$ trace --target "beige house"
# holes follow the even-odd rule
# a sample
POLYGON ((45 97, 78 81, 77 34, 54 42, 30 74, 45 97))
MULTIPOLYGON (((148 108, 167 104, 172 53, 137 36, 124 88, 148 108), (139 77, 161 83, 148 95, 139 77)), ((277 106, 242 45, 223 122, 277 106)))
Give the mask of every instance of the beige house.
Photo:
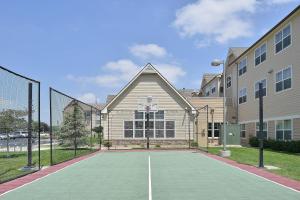
POLYGON ((226 76, 227 120, 233 123, 238 122, 241 127, 241 135, 243 143, 247 143, 249 138, 256 135, 258 128, 258 116, 259 112, 258 101, 258 86, 259 82, 263 82, 264 102, 264 130, 265 138, 269 138, 279 140, 300 140, 300 99, 300 66, 300 6, 299 6, 276 25, 249 48, 229 49, 226 61, 226 76))
POLYGON ((300 122, 300 103, 299 99, 300 95, 300 80, 300 69, 299 65, 300 47, 300 6, 274 27, 266 34, 251 46, 247 51, 233 62, 238 64, 243 59, 247 59, 247 72, 238 78, 239 104, 238 108, 239 116, 239 122, 245 131, 245 134, 241 134, 247 139, 251 135, 256 135, 258 116, 258 102, 257 98, 258 94, 258 82, 262 82, 264 86, 264 94, 265 92, 264 103, 265 137, 280 140, 300 140, 300 132, 299 128, 300 122), (247 100, 242 100, 244 94, 247 100))
POLYGON ((104 139, 112 141, 113 144, 144 144, 147 136, 145 105, 149 103, 147 99, 151 99, 152 109, 150 112, 150 125, 149 135, 151 140, 151 144, 187 144, 189 141, 194 139, 194 125, 195 117, 197 112, 193 105, 160 74, 151 64, 147 64, 119 93, 110 100, 102 110, 102 125, 104 128, 104 139))

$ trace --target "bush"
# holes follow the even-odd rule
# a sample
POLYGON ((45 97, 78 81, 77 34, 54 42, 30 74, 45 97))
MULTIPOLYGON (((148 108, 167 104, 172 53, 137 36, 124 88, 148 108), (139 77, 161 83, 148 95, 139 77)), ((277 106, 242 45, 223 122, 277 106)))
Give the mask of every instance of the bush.
POLYGON ((161 147, 160 144, 156 144, 155 146, 156 148, 160 148, 161 147))
POLYGON ((191 143, 191 147, 198 147, 198 143, 194 141, 192 142, 191 143))
POLYGON ((104 147, 112 147, 112 142, 104 141, 104 145, 103 143, 104 147))
POLYGON ((257 137, 251 137, 249 140, 249 142, 250 146, 254 147, 258 147, 259 146, 259 142, 257 137))
MULTIPOLYGON (((298 141, 279 141, 271 139, 267 139, 269 140, 264 140, 264 148, 271 149, 275 151, 283 151, 293 153, 300 153, 300 140, 298 141)), ((259 145, 259 141, 257 137, 251 137, 249 141, 250 146, 254 147, 258 147, 259 145)))

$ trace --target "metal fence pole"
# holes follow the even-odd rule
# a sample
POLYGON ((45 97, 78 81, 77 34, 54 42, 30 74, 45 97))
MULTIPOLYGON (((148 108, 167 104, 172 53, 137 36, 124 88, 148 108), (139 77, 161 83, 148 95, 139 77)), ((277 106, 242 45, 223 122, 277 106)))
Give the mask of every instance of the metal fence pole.
POLYGON ((28 140, 27 149, 28 155, 27 166, 30 167, 32 166, 32 83, 29 83, 28 86, 28 140))
POLYGON ((102 147, 101 148, 102 144, 102 136, 103 132, 102 123, 101 116, 102 114, 100 109, 99 113, 100 111, 100 116, 99 114, 100 120, 100 128, 101 132, 99 134, 99 138, 100 142, 99 140, 100 146, 100 151, 102 147))
POLYGON ((40 145, 41 147, 40 134, 41 130, 40 115, 40 83, 38 83, 38 166, 40 170, 41 168, 41 150, 40 145))
POLYGON ((52 88, 49 88, 49 94, 50 100, 49 98, 50 106, 50 165, 53 165, 53 148, 52 144, 53 142, 52 123, 52 88))
POLYGON ((108 129, 107 127, 108 131, 108 150, 110 150, 110 131, 109 124, 110 126, 109 121, 110 121, 109 118, 109 110, 107 111, 108 115, 108 129))
POLYGON ((93 124, 92 126, 93 122, 92 119, 93 121, 92 113, 93 115, 93 107, 91 107, 91 127, 90 125, 91 131, 91 136, 90 141, 91 149, 92 151, 93 141, 92 143, 93 137, 93 124))

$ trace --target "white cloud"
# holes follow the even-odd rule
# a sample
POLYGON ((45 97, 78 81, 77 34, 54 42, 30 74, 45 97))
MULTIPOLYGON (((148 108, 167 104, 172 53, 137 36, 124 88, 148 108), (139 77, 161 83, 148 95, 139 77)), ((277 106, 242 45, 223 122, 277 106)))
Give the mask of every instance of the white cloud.
POLYGON ((189 37, 199 35, 206 37, 211 38, 220 43, 228 42, 228 40, 235 39, 241 37, 247 37, 251 35, 251 21, 245 17, 244 18, 245 14, 254 13, 255 11, 256 0, 245 0, 241 1, 227 0, 219 1, 221 0, 200 0, 194 3, 189 4, 180 9, 176 13, 176 18, 173 24, 178 30, 182 36, 189 37))
POLYGON ((169 81, 172 83, 176 83, 180 77, 181 77, 185 76, 186 72, 180 67, 175 65, 170 64, 166 64, 160 63, 162 64, 156 64, 154 65, 157 70, 169 81))
POLYGON ((224 43, 239 38, 248 37, 253 34, 252 30, 254 29, 252 20, 255 13, 265 10, 264 8, 295 2, 299 0, 243 0, 239 1, 233 0, 197 0, 196 2, 189 4, 177 10, 175 19, 173 25, 178 31, 181 36, 186 37, 199 37, 195 44, 198 48, 209 46, 211 42, 224 43))
POLYGON ((86 103, 94 103, 99 102, 99 100, 94 93, 86 93, 81 95, 77 98, 80 100, 86 103))
POLYGON ((167 55, 167 51, 162 47, 156 44, 136 44, 129 48, 130 52, 135 56, 140 58, 145 59, 153 57, 156 57, 161 58, 166 56, 167 55))
MULTIPOLYGON (((95 84, 101 87, 118 87, 131 80, 142 68, 130 60, 124 59, 122 60, 112 61, 105 64, 102 68, 108 71, 104 75, 91 76, 80 76, 68 75, 65 77, 69 80, 77 82, 81 84, 95 84)), ((158 70, 172 83, 176 83, 180 77, 183 77, 186 73, 181 67, 176 65, 165 63, 161 63, 155 65, 158 70)), ((89 94, 89 98, 93 96, 89 94)))

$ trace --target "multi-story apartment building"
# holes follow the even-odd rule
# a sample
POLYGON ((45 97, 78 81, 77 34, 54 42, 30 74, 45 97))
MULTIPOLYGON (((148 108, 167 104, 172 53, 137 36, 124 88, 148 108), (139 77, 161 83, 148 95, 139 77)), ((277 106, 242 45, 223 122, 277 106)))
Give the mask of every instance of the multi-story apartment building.
MULTIPOLYGON (((226 75, 225 79, 226 101, 227 110, 226 121, 230 123, 239 123, 241 128, 241 133, 242 143, 246 144, 251 136, 256 136, 258 129, 258 117, 259 113, 258 96, 258 83, 263 82, 264 104, 264 130, 265 138, 280 140, 300 140, 300 39, 300 5, 248 48, 230 48, 228 52, 225 64, 226 75)), ((210 96, 212 95, 208 88, 213 88, 213 80, 219 78, 215 77, 208 82, 201 86, 200 96, 210 96)), ((223 82, 221 77, 219 82, 223 82)), ((221 85, 218 89, 222 90, 221 85)))

